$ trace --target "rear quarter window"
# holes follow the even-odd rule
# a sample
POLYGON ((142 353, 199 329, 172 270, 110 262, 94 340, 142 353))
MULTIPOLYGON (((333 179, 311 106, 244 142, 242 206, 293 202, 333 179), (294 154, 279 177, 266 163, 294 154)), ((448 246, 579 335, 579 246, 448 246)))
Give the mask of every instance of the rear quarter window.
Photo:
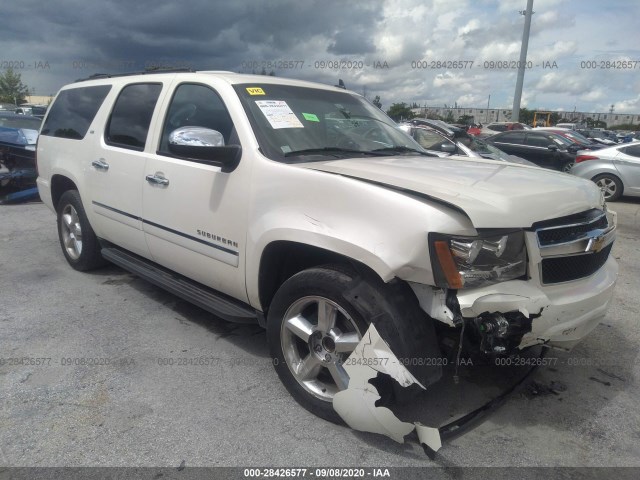
POLYGON ((83 139, 87 132, 97 112, 111 88, 110 84, 69 89, 60 92, 51 108, 41 131, 40 135, 79 140, 83 139))

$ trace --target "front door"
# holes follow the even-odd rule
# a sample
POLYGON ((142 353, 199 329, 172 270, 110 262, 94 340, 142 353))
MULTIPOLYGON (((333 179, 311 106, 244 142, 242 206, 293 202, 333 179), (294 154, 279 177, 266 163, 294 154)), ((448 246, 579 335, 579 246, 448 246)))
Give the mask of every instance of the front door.
POLYGON ((226 145, 239 143, 231 116, 217 92, 209 86, 192 83, 182 83, 176 86, 162 122, 156 153, 146 160, 145 174, 149 180, 144 182, 142 190, 143 212, 143 226, 153 261, 210 287, 239 299, 247 299, 244 277, 244 252, 247 230, 247 207, 249 203, 249 163, 243 160, 233 172, 223 173, 221 168, 176 156, 169 151, 168 142, 170 133, 179 127, 196 126, 216 130, 222 134, 226 145))

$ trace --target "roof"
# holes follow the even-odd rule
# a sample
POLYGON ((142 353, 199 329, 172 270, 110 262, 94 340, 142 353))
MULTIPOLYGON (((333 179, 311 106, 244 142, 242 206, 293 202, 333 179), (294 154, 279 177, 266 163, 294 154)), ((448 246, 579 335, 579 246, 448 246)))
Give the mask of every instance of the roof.
POLYGON ((266 75, 245 74, 241 74, 228 71, 195 71, 184 69, 177 70, 165 70, 136 72, 121 74, 96 74, 84 79, 80 79, 72 84, 63 87, 63 89, 77 87, 79 82, 85 82, 98 85, 108 83, 114 83, 110 80, 124 79, 127 82, 136 77, 148 77, 153 76, 166 77, 183 77, 187 79, 200 78, 204 75, 214 77, 225 81, 231 85, 238 84, 272 84, 324 89, 336 91, 344 91, 344 88, 314 82, 266 75))

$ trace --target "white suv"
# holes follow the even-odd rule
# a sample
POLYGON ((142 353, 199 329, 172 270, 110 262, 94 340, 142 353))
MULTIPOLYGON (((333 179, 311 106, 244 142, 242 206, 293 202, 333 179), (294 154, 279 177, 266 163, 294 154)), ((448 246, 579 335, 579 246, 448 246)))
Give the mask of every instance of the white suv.
MULTIPOLYGON (((617 275, 617 265, 610 253, 615 234, 615 215, 607 211, 600 191, 592 182, 551 171, 479 158, 432 157, 365 98, 340 88, 274 77, 241 75, 225 72, 177 72, 92 78, 63 87, 46 115, 37 146, 40 197, 57 214, 60 243, 68 263, 78 271, 99 267, 107 259, 231 322, 257 322, 266 327, 275 367, 283 383, 299 403, 322 418, 401 439, 412 429, 376 402, 386 389, 437 388, 446 361, 459 347, 439 341, 444 337, 460 339, 468 350, 488 356, 509 356, 536 344, 569 349, 591 331, 605 315, 617 275)), ((433 431, 415 425, 420 440, 433 446, 433 431)))

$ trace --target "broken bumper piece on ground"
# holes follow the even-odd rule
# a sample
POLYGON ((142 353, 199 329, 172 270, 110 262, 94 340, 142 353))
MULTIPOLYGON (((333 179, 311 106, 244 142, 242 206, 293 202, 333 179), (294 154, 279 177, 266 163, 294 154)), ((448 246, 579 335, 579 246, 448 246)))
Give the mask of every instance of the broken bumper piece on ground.
POLYGON ((376 402, 381 398, 377 388, 369 381, 377 378, 379 374, 388 375, 404 388, 415 384, 425 388, 404 366, 381 337, 372 323, 356 348, 345 362, 344 367, 350 378, 348 388, 337 393, 333 400, 334 409, 351 428, 362 431, 383 434, 400 443, 404 443, 404 437, 415 429, 421 443, 428 453, 434 453, 442 446, 438 428, 427 427, 418 422, 412 423, 404 422, 397 418, 391 410, 382 406, 376 406, 376 402))

